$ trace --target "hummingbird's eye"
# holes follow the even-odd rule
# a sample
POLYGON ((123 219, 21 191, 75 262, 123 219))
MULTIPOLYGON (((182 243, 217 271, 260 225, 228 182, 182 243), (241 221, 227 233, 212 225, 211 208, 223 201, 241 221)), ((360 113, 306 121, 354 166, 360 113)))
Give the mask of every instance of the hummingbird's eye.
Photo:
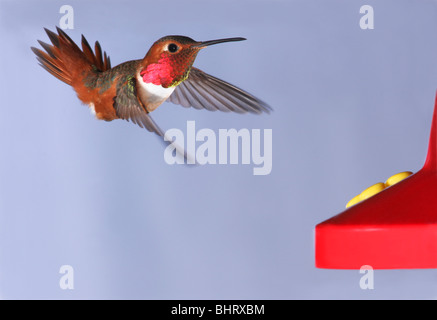
POLYGON ((167 48, 170 53, 174 53, 178 51, 179 47, 175 44, 174 43, 170 43, 167 47, 167 48))

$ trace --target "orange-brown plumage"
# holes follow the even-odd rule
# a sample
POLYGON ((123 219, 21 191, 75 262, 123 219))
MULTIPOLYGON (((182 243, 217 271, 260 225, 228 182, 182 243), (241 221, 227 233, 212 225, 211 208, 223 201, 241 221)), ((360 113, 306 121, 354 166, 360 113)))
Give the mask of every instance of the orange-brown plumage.
POLYGON ((170 36, 164 37, 155 42, 143 59, 128 61, 111 68, 110 58, 102 50, 99 43, 95 43, 94 52, 83 35, 81 40, 82 50, 77 46, 65 32, 58 28, 56 33, 45 29, 52 45, 39 41, 45 52, 36 48, 32 49, 41 65, 51 74, 74 88, 80 100, 94 110, 98 119, 109 121, 116 119, 122 119, 129 120, 163 137, 163 132, 151 118, 149 114, 166 100, 187 107, 192 107, 200 109, 255 113, 269 112, 270 108, 267 104, 238 88, 192 67, 198 51, 210 45, 224 42, 245 40, 241 38, 233 38, 199 42, 183 36, 170 36))
POLYGON ((47 52, 47 53, 35 48, 32 48, 41 64, 46 70, 59 79, 73 87, 81 101, 88 105, 93 104, 97 119, 110 121, 118 118, 113 105, 113 100, 116 95, 115 86, 112 86, 103 93, 99 93, 99 88, 91 88, 86 86, 84 81, 86 77, 92 76, 96 72, 104 72, 111 69, 110 60, 106 53, 102 54, 100 44, 96 41, 95 48, 95 55, 84 36, 82 36, 82 50, 77 46, 65 32, 58 28, 58 35, 46 29, 46 31, 53 45, 51 45, 38 41, 47 52))

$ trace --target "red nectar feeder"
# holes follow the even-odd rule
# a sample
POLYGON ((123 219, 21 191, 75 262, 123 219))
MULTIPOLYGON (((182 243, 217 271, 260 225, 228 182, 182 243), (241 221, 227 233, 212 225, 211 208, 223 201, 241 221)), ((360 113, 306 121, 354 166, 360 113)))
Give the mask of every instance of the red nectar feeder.
POLYGON ((437 97, 433 117, 428 154, 424 167, 416 173, 370 198, 351 207, 342 213, 317 225, 315 229, 315 243, 316 267, 331 269, 359 269, 366 264, 375 269, 404 269, 437 268, 437 97))

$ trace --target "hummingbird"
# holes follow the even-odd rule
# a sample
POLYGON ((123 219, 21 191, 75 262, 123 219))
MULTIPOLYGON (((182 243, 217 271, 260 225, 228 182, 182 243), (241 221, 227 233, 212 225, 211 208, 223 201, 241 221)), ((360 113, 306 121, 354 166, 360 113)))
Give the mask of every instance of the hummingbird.
POLYGON ((111 68, 110 56, 103 52, 98 41, 95 42, 94 53, 85 37, 81 38, 81 50, 64 31, 57 27, 57 33, 44 28, 52 45, 37 40, 45 51, 31 47, 42 67, 55 77, 74 88, 79 99, 88 106, 97 119, 108 121, 119 119, 130 121, 164 138, 164 132, 151 118, 150 113, 157 109, 165 100, 186 107, 216 111, 259 114, 264 112, 269 113, 272 109, 268 104, 239 88, 193 67, 194 60, 200 50, 209 46, 227 42, 247 40, 239 37, 205 41, 197 41, 185 36, 174 35, 162 37, 153 44, 143 59, 128 61, 111 68))

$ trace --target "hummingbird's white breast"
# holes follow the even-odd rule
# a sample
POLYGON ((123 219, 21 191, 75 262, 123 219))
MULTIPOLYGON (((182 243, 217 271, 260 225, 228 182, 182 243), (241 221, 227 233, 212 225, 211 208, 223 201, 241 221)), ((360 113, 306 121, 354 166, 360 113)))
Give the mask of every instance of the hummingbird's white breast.
POLYGON ((156 85, 152 83, 145 83, 139 73, 137 76, 137 82, 139 85, 137 89, 140 100, 149 112, 154 111, 158 107, 172 94, 176 87, 176 86, 165 88, 161 85, 156 85))

